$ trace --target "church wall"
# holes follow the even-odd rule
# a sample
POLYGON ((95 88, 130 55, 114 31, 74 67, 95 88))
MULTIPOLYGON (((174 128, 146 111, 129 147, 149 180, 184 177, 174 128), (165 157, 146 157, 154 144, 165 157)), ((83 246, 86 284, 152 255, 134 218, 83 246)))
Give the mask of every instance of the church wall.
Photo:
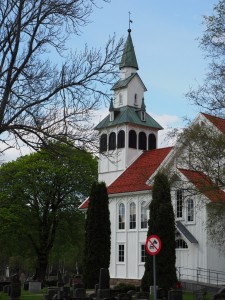
POLYGON ((132 81, 132 85, 131 83, 128 87, 127 99, 128 103, 127 105, 132 106, 137 106, 135 107, 140 108, 142 103, 142 99, 144 96, 144 90, 143 86, 140 82, 140 80, 136 77, 134 77, 132 81), (135 94, 137 95, 136 104, 135 103, 135 94))

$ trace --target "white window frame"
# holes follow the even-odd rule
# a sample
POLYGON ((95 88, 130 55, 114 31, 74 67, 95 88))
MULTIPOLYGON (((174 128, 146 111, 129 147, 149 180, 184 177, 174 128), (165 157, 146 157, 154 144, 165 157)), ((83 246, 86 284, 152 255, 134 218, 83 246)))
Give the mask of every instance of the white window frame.
POLYGON ((188 198, 186 202, 186 214, 187 214, 186 218, 186 222, 189 223, 194 223, 195 221, 195 216, 194 201, 192 198, 188 198), (191 221, 190 219, 189 221, 189 217, 192 217, 191 221), (190 200, 191 202, 191 208, 190 205, 190 200))
POLYGON ((141 203, 140 210, 140 229, 147 229, 148 227, 148 215, 146 207, 146 201, 142 201, 141 203), (142 223, 146 223, 146 226, 144 227, 142 227, 142 223))
POLYGON ((125 244, 123 243, 118 243, 117 250, 117 262, 120 263, 125 263, 125 244), (123 258, 123 260, 119 260, 121 259, 123 258))

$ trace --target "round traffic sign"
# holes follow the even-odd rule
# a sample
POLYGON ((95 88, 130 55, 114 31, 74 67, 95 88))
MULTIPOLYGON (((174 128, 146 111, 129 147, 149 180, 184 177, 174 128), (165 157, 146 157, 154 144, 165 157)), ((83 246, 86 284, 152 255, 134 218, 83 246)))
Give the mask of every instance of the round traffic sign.
POLYGON ((146 250, 150 255, 154 255, 158 254, 161 249, 161 241, 159 237, 155 235, 152 235, 148 237, 146 241, 146 250))

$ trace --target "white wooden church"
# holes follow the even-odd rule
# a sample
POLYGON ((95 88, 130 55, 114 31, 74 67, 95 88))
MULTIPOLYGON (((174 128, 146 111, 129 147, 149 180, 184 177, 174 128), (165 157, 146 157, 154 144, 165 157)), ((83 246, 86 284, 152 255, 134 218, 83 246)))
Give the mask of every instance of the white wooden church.
MULTIPOLYGON (((111 247, 110 278, 118 280, 138 280, 142 278, 144 271, 144 265, 146 256, 145 245, 147 234, 147 222, 149 214, 149 204, 152 198, 151 191, 155 174, 165 167, 173 169, 177 177, 171 190, 171 196, 174 209, 177 232, 176 239, 176 259, 177 275, 180 280, 190 279, 213 283, 220 281, 218 272, 225 272, 225 259, 211 243, 207 235, 206 224, 207 213, 204 203, 215 200, 215 194, 206 191, 200 195, 188 195, 188 191, 179 186, 180 181, 185 181, 198 189, 200 184, 210 184, 203 174, 193 171, 182 165, 183 160, 179 161, 179 145, 158 149, 158 131, 163 129, 146 111, 144 94, 147 90, 138 73, 138 66, 131 36, 131 31, 129 28, 128 35, 120 65, 120 78, 112 88, 114 96, 109 108, 109 115, 100 122, 96 127, 99 132, 100 145, 99 170, 99 181, 105 181, 108 188, 111 225, 111 247), (196 202, 201 197, 202 208, 197 210, 196 202)), ((225 133, 225 119, 214 117, 203 113, 198 115, 193 122, 214 127, 218 131, 225 133)), ((88 199, 80 205, 80 209, 86 210, 88 206, 88 199)), ((220 189, 220 199, 225 202, 225 192, 220 189)))

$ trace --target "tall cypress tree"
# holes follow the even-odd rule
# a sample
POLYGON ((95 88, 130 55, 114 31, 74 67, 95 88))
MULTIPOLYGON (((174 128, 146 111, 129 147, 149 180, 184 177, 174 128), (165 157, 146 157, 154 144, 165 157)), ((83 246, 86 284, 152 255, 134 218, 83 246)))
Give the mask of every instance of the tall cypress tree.
POLYGON ((109 268, 110 258, 111 236, 110 221, 110 217, 108 205, 108 197, 107 190, 106 186, 104 182, 96 183, 93 183, 89 199, 90 199, 88 208, 86 221, 85 244, 84 262, 83 269, 83 277, 84 283, 86 288, 94 288, 95 284, 98 283, 99 277, 99 272, 101 268, 109 268))
MULTIPOLYGON (((157 235, 161 239, 162 245, 161 251, 156 255, 156 281, 157 285, 161 288, 169 289, 174 287, 177 280, 175 264, 176 259, 175 248, 175 220, 174 213, 172 205, 170 192, 170 188, 167 176, 163 173, 158 173, 155 178, 152 191, 152 200, 150 204, 150 213, 149 226, 147 236, 153 235, 157 235)), ((145 272, 142 279, 142 289, 148 292, 150 285, 153 285, 153 256, 147 255, 145 266, 145 272)))

